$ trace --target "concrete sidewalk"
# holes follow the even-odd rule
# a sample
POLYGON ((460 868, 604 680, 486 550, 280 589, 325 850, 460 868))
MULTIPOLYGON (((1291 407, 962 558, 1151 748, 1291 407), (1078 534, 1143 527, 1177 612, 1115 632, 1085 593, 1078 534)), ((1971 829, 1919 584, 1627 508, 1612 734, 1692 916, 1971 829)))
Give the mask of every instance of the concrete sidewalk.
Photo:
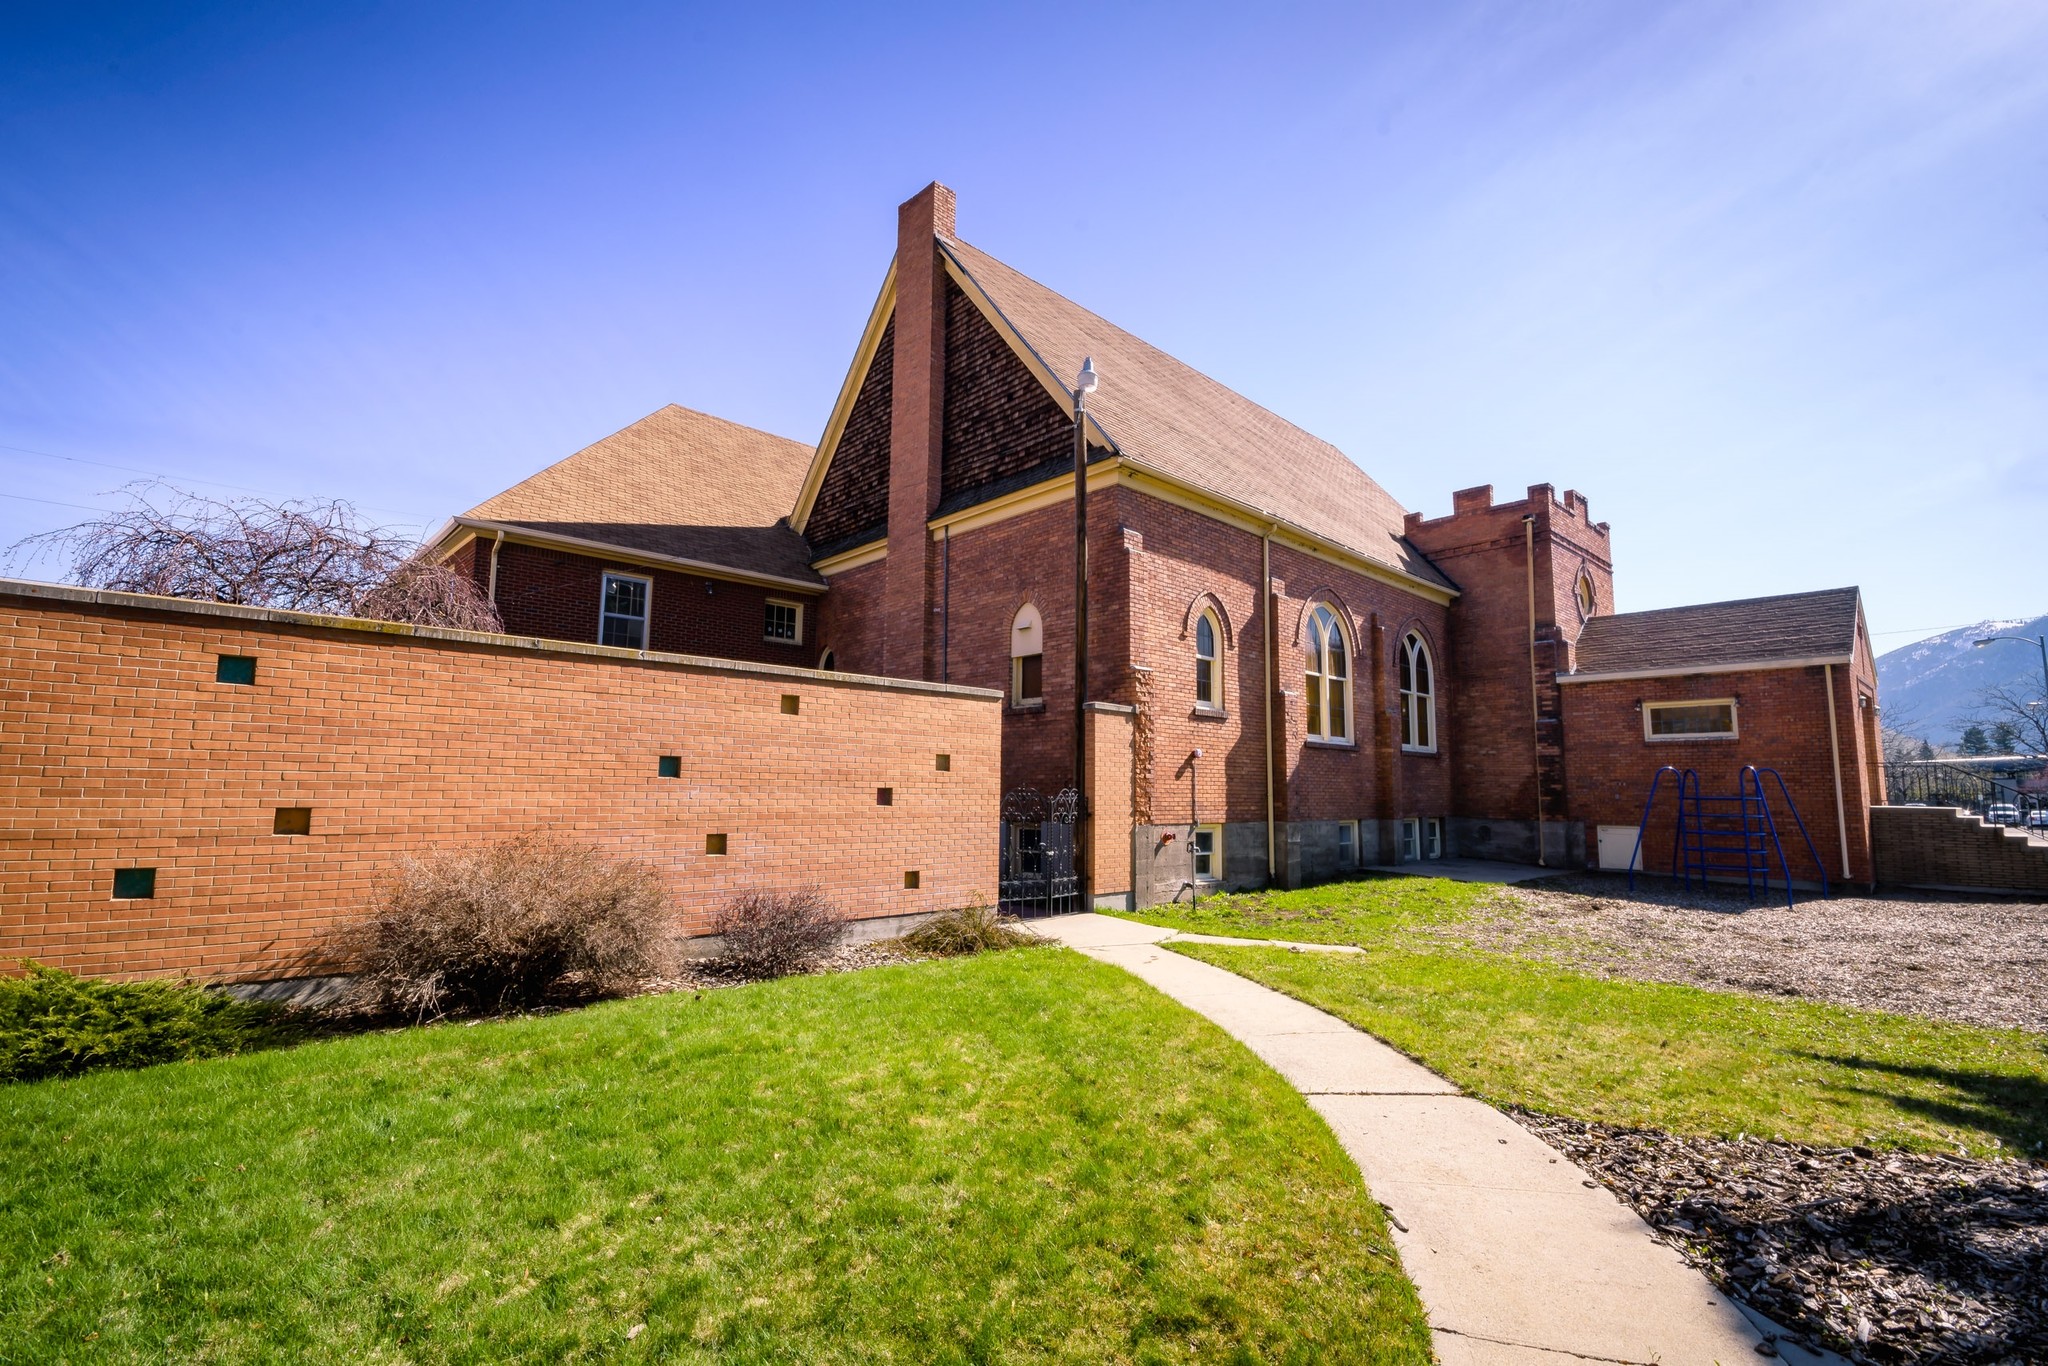
MULTIPOLYGON (((1444 1366, 1554 1366, 1577 1359, 1665 1366, 1753 1361, 1767 1348, 1747 1317, 1612 1195, 1528 1131, 1382 1042, 1302 1002, 1160 946, 1173 931, 1084 913, 1037 923, 1035 930, 1128 971, 1223 1027, 1294 1085, 1324 1117, 1389 1215, 1405 1270, 1419 1289, 1444 1366)), ((1785 1346, 1787 1360, 1817 1360, 1785 1346)))

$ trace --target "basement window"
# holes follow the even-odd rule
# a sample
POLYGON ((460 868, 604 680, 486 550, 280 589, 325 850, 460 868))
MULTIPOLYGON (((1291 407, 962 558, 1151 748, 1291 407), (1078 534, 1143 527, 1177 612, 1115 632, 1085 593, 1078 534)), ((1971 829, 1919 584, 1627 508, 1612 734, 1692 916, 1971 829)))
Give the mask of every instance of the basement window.
POLYGON ((155 894, 156 871, 155 867, 133 867, 113 870, 112 896, 116 899, 153 899, 155 894))
POLYGON ((725 856, 728 851, 728 836, 724 833, 708 833, 705 838, 705 854, 711 856, 725 856))
POLYGON ((679 778, 681 774, 681 763, 680 756, 670 755, 658 756, 657 772, 659 778, 670 779, 679 778))
POLYGON ((1733 738, 1737 737, 1736 702, 1731 698, 1674 702, 1647 702, 1643 705, 1645 741, 1677 741, 1706 738, 1733 738))
POLYGON ((254 685, 257 661, 255 657, 235 655, 219 655, 216 661, 216 681, 225 684, 245 686, 254 685))
POLYGON ((635 650, 646 648, 651 583, 650 579, 607 572, 603 577, 599 644, 635 650))
POLYGON ((796 603, 770 600, 765 606, 764 639, 771 642, 787 644, 800 644, 802 640, 802 605, 796 603))
POLYGON ((1221 833, 1220 825, 1196 826, 1191 832, 1189 845, 1194 879, 1210 881, 1221 879, 1223 865, 1221 833))
POLYGON ((305 835, 310 833, 311 808, 301 807, 284 807, 274 809, 273 835, 305 835))
POLYGON ((1359 825, 1357 821, 1338 822, 1337 831, 1338 861, 1340 868, 1349 869, 1357 867, 1359 860, 1359 825))

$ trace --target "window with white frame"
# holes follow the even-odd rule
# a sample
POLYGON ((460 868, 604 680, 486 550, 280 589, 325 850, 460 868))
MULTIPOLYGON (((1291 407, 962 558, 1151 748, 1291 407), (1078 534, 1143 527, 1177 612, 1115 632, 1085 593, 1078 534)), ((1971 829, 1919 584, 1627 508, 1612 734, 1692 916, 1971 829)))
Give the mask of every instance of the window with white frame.
POLYGON ((1190 833, 1190 851, 1193 876, 1198 880, 1220 880, 1223 873, 1223 852, 1220 825, 1195 826, 1190 833))
POLYGON ((1669 702, 1647 702, 1643 704, 1645 739, 1649 741, 1675 741, 1718 738, 1737 738, 1736 700, 1732 698, 1669 702))
POLYGON ((1312 740, 1346 741, 1350 733, 1349 648, 1341 623, 1331 607, 1319 603, 1309 615, 1307 626, 1307 656, 1306 677, 1307 733, 1312 740))
POLYGON ((1348 869, 1357 867, 1359 863, 1359 823, 1355 821, 1344 821, 1337 824, 1338 861, 1340 868, 1348 869))
POLYGON ((802 641, 803 606, 799 603, 769 599, 765 606, 764 639, 771 642, 799 645, 802 641))
POLYGON ((1016 613, 1011 634, 1011 706, 1043 702, 1043 627, 1042 618, 1036 606, 1027 603, 1016 613))
POLYGON ((1434 753, 1436 747, 1434 672, 1428 647, 1419 634, 1411 631, 1401 640, 1398 669, 1403 750, 1434 753))
POLYGON ((1222 710, 1224 703, 1220 648, 1221 635, 1219 623, 1213 610, 1205 609, 1197 618, 1195 626, 1195 698, 1197 707, 1209 710, 1222 710))
POLYGON ((1420 856, 1422 832, 1419 818, 1406 818, 1401 823, 1401 862, 1416 862, 1420 856))
POLYGON ((646 649, 651 587, 650 579, 607 572, 603 577, 601 599, 600 644, 631 649, 646 649))
POLYGON ((1426 818, 1423 823, 1423 855, 1425 859, 1434 860, 1443 858, 1443 821, 1438 818, 1426 818))

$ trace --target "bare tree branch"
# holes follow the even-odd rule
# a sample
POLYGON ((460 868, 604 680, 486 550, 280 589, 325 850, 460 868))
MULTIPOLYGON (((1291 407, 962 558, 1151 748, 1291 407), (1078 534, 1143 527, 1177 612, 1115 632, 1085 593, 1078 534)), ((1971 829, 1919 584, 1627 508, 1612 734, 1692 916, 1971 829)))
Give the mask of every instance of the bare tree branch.
POLYGON ((51 554, 65 560, 69 577, 83 586, 236 604, 488 631, 503 630, 496 610, 467 579, 426 559, 416 539, 364 521, 351 504, 340 500, 213 499, 159 481, 141 481, 124 487, 129 505, 83 523, 23 539, 9 548, 15 565, 51 554))

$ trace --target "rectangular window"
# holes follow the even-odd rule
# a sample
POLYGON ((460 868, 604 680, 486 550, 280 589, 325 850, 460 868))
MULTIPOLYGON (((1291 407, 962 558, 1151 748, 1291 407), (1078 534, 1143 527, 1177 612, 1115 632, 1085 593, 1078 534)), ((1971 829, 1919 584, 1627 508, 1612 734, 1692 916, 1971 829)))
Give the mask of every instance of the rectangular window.
POLYGON ((802 637, 802 608, 800 604, 770 600, 766 605, 764 639, 773 642, 800 645, 802 637))
POLYGON ((307 835, 310 831, 311 808, 288 807, 274 809, 273 833, 277 835, 307 835))
POLYGON ((647 649, 647 627, 651 582, 643 578, 608 573, 603 576, 600 645, 632 649, 647 649))
POLYGON ((1735 699, 1712 699, 1675 702, 1648 702, 1643 705, 1645 739, 1651 741, 1737 737, 1735 699))
POLYGON ((257 661, 254 657, 233 655, 217 656, 216 681, 225 684, 247 686, 254 685, 257 661))
POLYGON ((114 870, 112 894, 115 899, 150 899, 154 897, 156 874, 155 867, 134 867, 114 870))
POLYGON ((1211 658, 1197 658, 1196 663, 1196 699, 1199 706, 1212 707, 1217 706, 1214 679, 1216 661, 1211 658))
POLYGON ((1190 842, 1193 874, 1195 878, 1205 880, 1220 880, 1223 870, 1221 832, 1219 826, 1198 826, 1191 831, 1190 842))
POLYGON ((1401 858, 1404 863, 1416 861, 1420 858, 1421 838, 1421 823, 1419 819, 1409 818, 1401 821, 1401 858))
POLYGON ((1042 653, 1013 657, 1012 705, 1041 701, 1043 697, 1043 658, 1042 653))
POLYGON ((1424 858, 1433 860, 1441 859, 1443 855, 1443 834, 1442 821, 1437 818, 1429 818, 1424 823, 1424 858))
POLYGON ((1339 867, 1348 869, 1358 867, 1358 823, 1355 821, 1339 822, 1337 830, 1338 856, 1339 867))
POLYGON ((681 774, 681 761, 678 755, 658 756, 657 773, 659 778, 679 778, 681 774))

